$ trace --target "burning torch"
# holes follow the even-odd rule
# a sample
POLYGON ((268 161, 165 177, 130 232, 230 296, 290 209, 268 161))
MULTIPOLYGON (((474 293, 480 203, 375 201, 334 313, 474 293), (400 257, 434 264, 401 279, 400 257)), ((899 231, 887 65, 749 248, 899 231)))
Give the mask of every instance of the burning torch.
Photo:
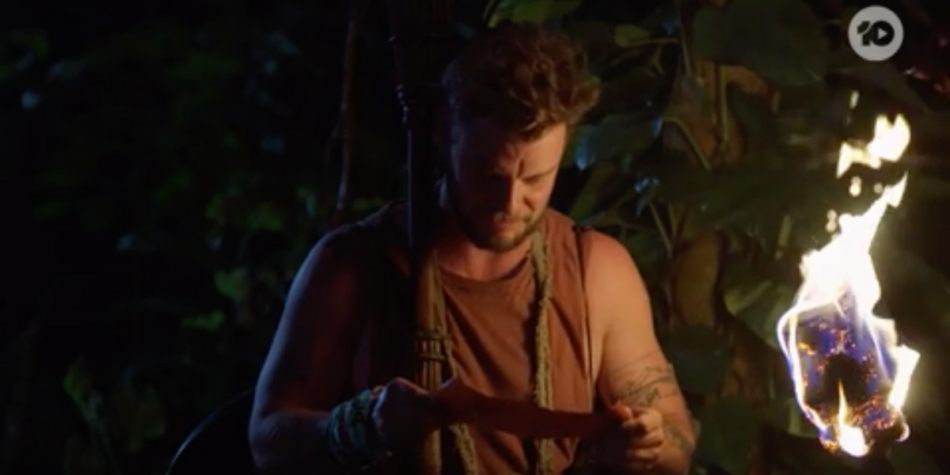
MULTIPOLYGON (((899 205, 906 186, 906 174, 897 184, 877 190, 882 194, 862 215, 841 215, 836 223, 839 231, 822 249, 810 252, 802 258, 801 270, 804 280, 790 309, 779 319, 776 330, 792 381, 797 404, 808 420, 817 428, 821 444, 830 451, 860 457, 867 455, 875 447, 905 440, 910 432, 902 411, 912 374, 919 358, 919 353, 898 343, 894 321, 875 316, 873 308, 880 298, 881 292, 869 250, 885 210, 899 205)), ((843 144, 839 154, 837 173, 839 177, 853 164, 858 163, 877 168, 885 161, 898 161, 910 141, 910 128, 902 116, 892 123, 882 115, 877 120, 874 137, 870 143, 859 147, 843 144)))

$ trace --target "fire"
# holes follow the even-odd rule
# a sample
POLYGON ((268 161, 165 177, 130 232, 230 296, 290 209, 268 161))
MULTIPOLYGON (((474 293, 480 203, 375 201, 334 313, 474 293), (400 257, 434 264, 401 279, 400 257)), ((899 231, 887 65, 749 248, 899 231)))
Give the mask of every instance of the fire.
POLYGON ((893 124, 884 116, 879 116, 876 121, 873 140, 863 147, 853 146, 845 142, 841 144, 837 169, 837 176, 841 177, 853 164, 862 164, 875 169, 879 169, 884 161, 895 162, 899 160, 910 141, 910 129, 908 124, 902 116, 898 116, 893 124))
MULTIPOLYGON (((881 293, 869 250, 886 208, 899 206, 906 184, 906 174, 896 185, 877 188, 881 196, 862 215, 843 214, 837 217, 837 233, 825 247, 804 256, 800 267, 804 280, 791 308, 780 319, 777 325, 778 340, 788 364, 798 405, 806 417, 818 430, 822 445, 834 452, 843 452, 856 457, 867 455, 874 445, 903 440, 909 436, 909 430, 901 410, 909 390, 910 378, 920 356, 917 352, 898 343, 894 321, 874 316, 873 309, 881 293)), ((877 168, 884 161, 898 161, 909 143, 910 131, 906 121, 900 115, 893 124, 882 116, 877 119, 874 139, 863 148, 842 145, 837 171, 839 178, 854 162, 877 168)))

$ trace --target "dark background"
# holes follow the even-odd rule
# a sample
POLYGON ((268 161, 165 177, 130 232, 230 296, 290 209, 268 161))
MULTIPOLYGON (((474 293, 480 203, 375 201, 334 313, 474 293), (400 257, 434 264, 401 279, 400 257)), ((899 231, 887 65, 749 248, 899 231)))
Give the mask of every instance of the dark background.
MULTIPOLYGON (((145 1, 122 4, 30 2, 3 6, 0 42, 0 146, 6 167, 0 176, 8 210, 3 218, 5 291, 0 329, 0 406, 5 429, 0 432, 0 473, 115 473, 102 467, 104 460, 124 473, 161 474, 181 440, 207 413, 239 391, 252 386, 279 315, 282 295, 302 256, 330 224, 335 208, 344 149, 351 146, 354 159, 348 215, 349 220, 404 192, 404 146, 384 9, 379 1, 366 7, 354 44, 356 63, 346 72, 344 62, 351 4, 339 1, 145 1), (340 126, 341 92, 347 74, 354 93, 344 104, 354 113, 352 126, 340 126)), ((927 74, 915 86, 936 110, 946 106, 938 85, 950 68, 942 41, 950 41, 948 3, 937 0, 919 3, 919 12, 903 1, 890 5, 907 19, 908 42, 896 63, 927 74)), ((908 210, 901 238, 943 274, 950 272, 944 198, 908 210)), ((640 20, 659 3, 595 2, 591 8, 620 22, 640 20)), ((927 174, 948 175, 944 141, 918 146, 927 174)), ((814 4, 816 11, 840 12, 846 5, 828 1, 814 4)), ((565 197, 579 173, 565 171, 565 197)))

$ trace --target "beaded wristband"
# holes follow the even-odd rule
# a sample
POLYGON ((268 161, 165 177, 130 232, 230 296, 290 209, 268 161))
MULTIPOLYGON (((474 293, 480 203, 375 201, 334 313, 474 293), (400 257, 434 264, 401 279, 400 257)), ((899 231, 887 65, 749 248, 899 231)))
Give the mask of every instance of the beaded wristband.
POLYGON ((339 464, 346 467, 370 465, 388 457, 389 453, 382 448, 372 418, 372 413, 380 388, 372 390, 364 390, 355 397, 335 407, 331 413, 327 429, 327 440, 331 452, 339 464))

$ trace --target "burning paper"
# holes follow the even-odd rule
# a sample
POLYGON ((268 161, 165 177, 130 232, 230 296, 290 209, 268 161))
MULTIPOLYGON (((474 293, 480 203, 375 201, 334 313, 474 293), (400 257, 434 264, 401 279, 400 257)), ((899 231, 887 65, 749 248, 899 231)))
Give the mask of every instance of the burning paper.
MULTIPOLYGON (((792 307, 780 319, 777 326, 778 339, 788 365, 798 404, 806 417, 818 430, 821 442, 827 449, 860 457, 869 453, 873 446, 906 439, 910 431, 901 411, 919 355, 911 349, 898 344, 894 321, 874 316, 873 308, 880 298, 880 288, 869 251, 880 221, 889 206, 898 207, 906 185, 906 174, 898 184, 881 189, 881 195, 864 214, 856 216, 844 214, 837 219, 840 231, 826 246, 803 257, 801 268, 804 279, 792 307)), ((858 151, 851 147, 843 147, 839 164, 839 175, 853 163, 879 163, 882 158, 893 161, 899 159, 909 141, 909 131, 903 118, 899 117, 894 126, 884 118, 879 118, 872 147, 858 151)))

